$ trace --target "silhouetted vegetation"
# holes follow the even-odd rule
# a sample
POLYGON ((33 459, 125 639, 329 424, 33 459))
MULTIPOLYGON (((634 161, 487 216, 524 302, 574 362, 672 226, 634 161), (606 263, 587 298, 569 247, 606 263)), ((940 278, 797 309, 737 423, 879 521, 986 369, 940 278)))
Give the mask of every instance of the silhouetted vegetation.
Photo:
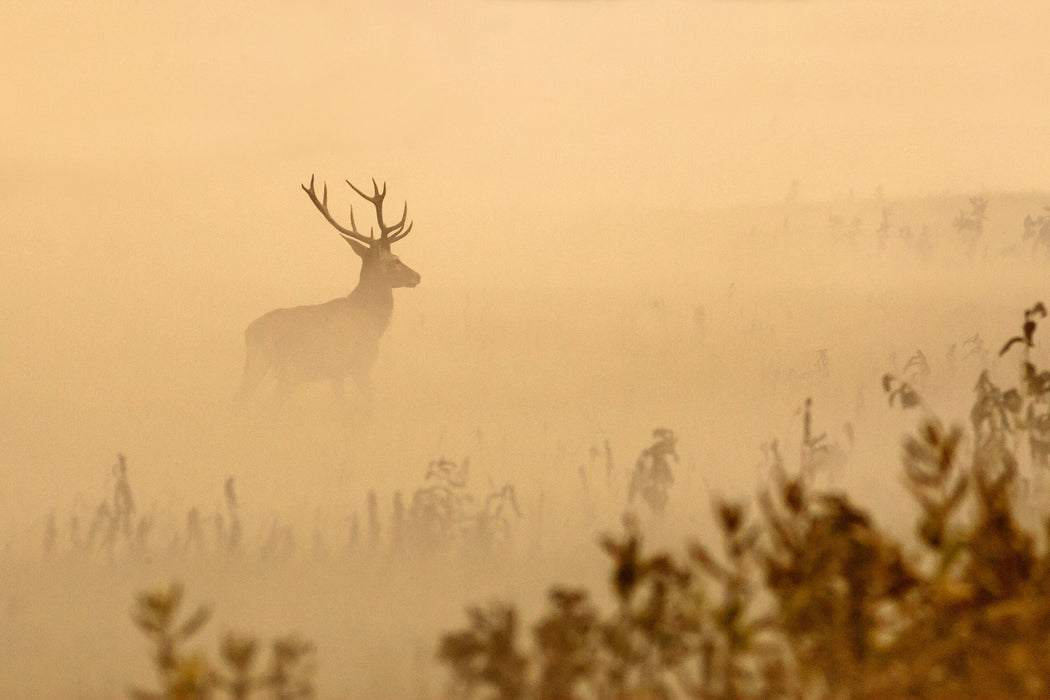
MULTIPOLYGON (((623 534, 603 536, 600 544, 611 558, 611 605, 604 608, 588 590, 552 586, 548 612, 532 625, 532 645, 525 649, 517 608, 508 602, 470 609, 468 627, 443 636, 437 657, 451 670, 453 696, 504 698, 825 698, 1041 698, 1050 693, 1050 671, 1044 661, 1050 649, 1050 518, 1032 532, 1018 511, 1030 496, 1019 478, 1017 444, 1026 436, 1037 475, 1046 470, 1046 426, 1050 424, 1050 372, 1039 370, 1030 359, 1038 321, 1047 314, 1041 302, 1025 312, 1021 334, 1005 343, 1001 355, 1021 347, 1018 386, 1001 390, 983 371, 976 386, 969 430, 946 426, 927 408, 913 385, 887 374, 882 383, 890 405, 924 412, 916 432, 903 438, 902 478, 919 509, 914 540, 899 543, 845 493, 815 487, 807 456, 819 451, 824 435, 813 435, 807 400, 800 465, 789 471, 775 448, 769 483, 757 496, 757 516, 745 504, 720 499, 714 506, 721 542, 720 555, 698 540, 687 541, 684 554, 647 550, 637 520, 627 516, 623 534)), ((640 466, 674 454, 672 433, 657 430, 657 442, 641 455, 640 466)))
MULTIPOLYGON (((589 467, 579 463, 576 490, 538 481, 538 497, 519 481, 496 481, 465 459, 431 461, 409 488, 385 493, 364 483, 367 495, 330 520, 317 515, 312 532, 283 512, 251 522, 229 476, 213 506, 194 506, 165 521, 132 487, 136 470, 119 454, 105 498, 63 520, 54 510, 44 523, 43 544, 49 564, 142 572, 161 561, 185 581, 196 571, 304 572, 310 565, 346 578, 344 587, 383 587, 390 569, 409 572, 413 585, 447 566, 480 587, 501 575, 506 561, 520 563, 547 543, 600 531, 622 516, 623 530, 601 536, 598 545, 609 561, 606 588, 577 583, 550 585, 541 611, 512 598, 468 606, 466 625, 432 637, 418 659, 437 660, 448 677, 447 695, 462 698, 862 698, 1049 697, 1050 673, 1042 662, 1050 648, 1050 518, 1046 518, 1046 473, 1050 466, 1050 371, 1038 368, 1038 330, 1048 313, 1039 302, 1024 311, 1019 332, 999 343, 974 333, 946 350, 912 347, 880 364, 884 415, 918 415, 917 425, 903 440, 900 464, 885 469, 886 479, 899 478, 911 499, 899 509, 915 519, 911 537, 862 504, 864 495, 831 486, 849 453, 816 419, 823 402, 806 399, 792 415, 795 452, 774 439, 764 444, 763 483, 752 498, 715 498, 710 508, 715 530, 680 528, 710 496, 696 484, 690 441, 668 428, 657 428, 630 468, 617 470, 608 438, 591 445, 589 467), (942 418, 946 384, 974 381, 972 402, 955 423, 942 418), (1001 382, 1003 363, 1017 363, 1016 381, 1001 382), (567 514, 549 505, 560 497, 570 501, 567 514), (685 539, 677 547, 666 544, 668 535, 685 539)), ((314 645, 290 635, 265 646, 256 637, 225 633, 210 655, 199 641, 212 613, 205 607, 183 615, 181 585, 140 595, 131 619, 148 640, 155 689, 131 691, 135 698, 308 697, 314 689, 314 645)), ((908 254, 925 263, 933 249, 981 254, 987 201, 974 197, 955 222, 957 238, 933 240, 912 233, 887 207, 875 232, 880 248, 904 241, 908 254)), ((827 387, 840 365, 839 349, 814 345, 800 350, 803 367, 776 368, 782 394, 805 385, 827 387)), ((735 350, 752 352, 775 335, 778 320, 749 316, 742 300, 736 308, 748 340, 735 350)), ((856 217, 851 224, 833 221, 839 238, 859 247, 868 228, 856 217)), ((650 307, 664 331, 645 337, 659 351, 668 336, 666 307, 660 299, 650 307)), ((1045 217, 1025 219, 1023 242, 1038 248, 1045 217)), ((702 342, 718 322, 703 312, 689 318, 702 342)), ((393 588, 383 606, 415 594, 393 588)), ((845 422, 842 431, 852 448, 853 423, 845 422)), ((370 629, 360 629, 361 644, 368 646, 370 629)))
POLYGON ((280 700, 313 697, 313 645, 292 635, 275 640, 271 644, 269 664, 257 670, 260 644, 254 637, 230 633, 224 636, 220 645, 221 664, 214 663, 210 655, 200 651, 187 651, 185 645, 201 630, 211 617, 210 609, 202 606, 184 620, 179 621, 184 590, 180 584, 173 584, 166 589, 146 592, 138 596, 132 618, 137 627, 147 636, 152 647, 151 657, 160 687, 159 691, 134 690, 131 694, 135 700, 208 700, 223 694, 233 700, 264 696, 280 700))

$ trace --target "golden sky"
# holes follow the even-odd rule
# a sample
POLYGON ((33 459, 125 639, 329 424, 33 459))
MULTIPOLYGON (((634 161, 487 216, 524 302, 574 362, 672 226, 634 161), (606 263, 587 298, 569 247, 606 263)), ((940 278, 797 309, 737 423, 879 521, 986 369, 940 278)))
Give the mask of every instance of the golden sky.
POLYGON ((1050 143, 1050 65, 1044 41, 1050 15, 1046 2, 865 1, 555 2, 453 0, 449 2, 24 3, 0 11, 6 29, 0 52, 8 98, 0 117, 0 158, 7 164, 5 180, 24 179, 27 171, 112 165, 126 159, 140 169, 171 162, 220 168, 232 160, 264 169, 330 163, 356 177, 423 180, 436 197, 487 201, 496 207, 529 202, 600 207, 633 199, 663 205, 705 206, 781 199, 796 179, 804 196, 822 197, 892 186, 892 194, 1040 187, 1050 143))

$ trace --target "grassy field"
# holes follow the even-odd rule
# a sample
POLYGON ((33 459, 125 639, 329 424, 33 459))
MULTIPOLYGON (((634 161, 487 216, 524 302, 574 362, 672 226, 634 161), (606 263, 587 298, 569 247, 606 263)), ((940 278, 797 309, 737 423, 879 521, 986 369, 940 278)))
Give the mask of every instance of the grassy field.
MULTIPOLYGON (((553 581, 588 587, 609 604, 607 557, 595 543, 601 532, 619 532, 624 509, 639 509, 648 543, 679 548, 686 535, 717 542, 713 500, 751 495, 770 482, 770 440, 789 458, 799 453, 805 399, 812 396, 814 426, 842 458, 815 476, 821 485, 844 489, 893 535, 910 537, 917 512, 900 478, 900 436, 914 430, 915 419, 889 407, 879 381, 886 372, 908 379, 946 422, 966 422, 976 378, 986 368, 1003 383, 1016 379, 1016 363, 999 360, 997 350, 1020 327, 1022 311, 1044 296, 1046 256, 1024 238, 1024 215, 1040 216, 1050 194, 989 193, 980 235, 963 235, 952 222, 972 212, 970 197, 796 203, 711 212, 566 212, 556 220, 524 222, 513 215, 472 225, 498 228, 516 242, 504 248, 473 230, 475 268, 458 270, 453 251, 428 258, 426 247, 402 253, 424 277, 421 287, 397 295, 394 319, 375 370, 375 404, 369 418, 354 395, 346 417, 338 414, 326 385, 306 387, 276 414, 264 394, 238 412, 230 401, 240 373, 241 329, 272 306, 317 302, 350 289, 349 254, 310 268, 300 260, 272 287, 228 284, 228 269, 202 278, 157 256, 141 264, 169 271, 162 288, 143 282, 150 272, 130 264, 73 275, 53 296, 70 309, 59 324, 31 318, 26 306, 9 300, 8 313, 34 329, 31 338, 6 337, 5 350, 22 364, 5 375, 11 398, 4 407, 4 486, 0 494, 0 611, 7 633, 0 642, 0 696, 111 697, 154 683, 146 642, 129 618, 135 594, 177 580, 186 584, 187 608, 206 603, 216 612, 196 643, 211 650, 230 628, 270 638, 293 631, 315 644, 318 697, 440 697, 448 676, 434 660, 441 633, 460 625, 465 604, 497 598, 518 602, 524 619, 535 620, 553 581), (406 508, 429 486, 428 467, 441 458, 469 468, 450 530, 416 548, 397 539, 395 492, 406 508), (657 427, 675 431, 679 458, 666 512, 657 519, 627 500, 631 473, 657 427), (462 531, 502 503, 484 553, 462 531), (115 495, 117 452, 125 454, 134 511, 115 495), (580 225, 602 232, 608 244, 597 248, 571 237, 580 225), (105 543, 105 528, 126 513, 130 526, 105 543), (233 521, 242 529, 236 547, 229 541, 233 521), (236 507, 223 489, 232 476, 236 507), (370 520, 369 492, 378 506, 370 520)), ((63 274, 59 266, 16 289, 24 299, 63 274)))

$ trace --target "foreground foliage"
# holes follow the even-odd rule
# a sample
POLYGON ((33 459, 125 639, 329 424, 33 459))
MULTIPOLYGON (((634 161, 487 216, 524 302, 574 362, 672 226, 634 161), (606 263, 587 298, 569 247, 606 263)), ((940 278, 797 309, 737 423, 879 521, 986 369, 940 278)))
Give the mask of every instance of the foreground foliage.
POLYGON ((132 616, 134 623, 148 638, 152 647, 151 659, 160 685, 160 691, 133 690, 131 696, 136 700, 210 700, 223 694, 232 700, 243 700, 256 696, 256 691, 277 700, 313 697, 313 645, 290 635, 272 641, 269 663, 262 669, 257 669, 260 643, 253 637, 232 633, 225 634, 220 645, 220 665, 202 651, 187 651, 184 645, 201 630, 211 617, 210 609, 202 606, 182 621, 178 621, 183 597, 183 588, 175 583, 166 589, 144 592, 138 596, 132 616))
MULTIPOLYGON (((1027 525, 1021 511, 1037 500, 1050 453, 1050 372, 1038 370, 1031 358, 1036 327, 1047 311, 1040 302, 1025 312, 1021 335, 1006 341, 999 355, 1021 352, 1018 386, 1002 390, 984 371, 977 382, 969 429, 944 425, 927 407, 920 392, 907 381, 887 374, 882 383, 890 403, 925 413, 916 432, 903 440, 903 480, 919 508, 914 541, 899 543, 845 494, 815 487, 813 476, 822 443, 811 432, 810 404, 806 405, 804 444, 797 470, 790 471, 773 443, 770 484, 757 496, 758 515, 751 514, 744 503, 715 503, 722 550, 717 553, 698 541, 688 542, 685 555, 646 551, 636 518, 626 516, 624 533, 600 541, 611 560, 612 606, 605 610, 587 590, 555 586, 550 591, 547 612, 531 626, 531 647, 521 638, 524 626, 514 605, 503 601, 469 608, 467 627, 443 635, 437 656, 450 672, 452 695, 465 698, 936 698, 1042 698, 1050 696, 1050 519, 1034 529, 1027 525), (1024 445, 1036 480, 1032 494, 1018 472, 1024 445)), ((639 462, 673 454, 673 444, 661 434, 639 462)))

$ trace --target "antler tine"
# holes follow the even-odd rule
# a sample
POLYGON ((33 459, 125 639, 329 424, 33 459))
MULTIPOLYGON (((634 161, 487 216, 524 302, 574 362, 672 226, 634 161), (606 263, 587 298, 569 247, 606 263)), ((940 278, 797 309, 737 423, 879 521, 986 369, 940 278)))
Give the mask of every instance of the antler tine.
MULTIPOLYGON (((354 220, 353 208, 351 204, 350 209, 350 213, 351 225, 352 229, 356 231, 356 224, 354 220)), ((368 237, 366 240, 371 244, 374 240, 374 233, 370 228, 370 232, 368 237)))
POLYGON ((405 224, 407 213, 407 201, 404 205, 402 217, 398 223, 390 226, 380 225, 387 233, 397 233, 405 224))
POLYGON ((356 193, 366 200, 372 203, 376 210, 377 221, 380 231, 380 240, 389 244, 401 239, 411 230, 411 224, 405 229, 405 224, 407 217, 407 202, 405 203, 402 217, 397 224, 389 225, 385 224, 383 218, 383 205, 387 190, 386 182, 380 187, 376 180, 372 177, 373 195, 369 196, 348 180, 345 181, 356 193))
POLYGON ((382 200, 385 195, 386 188, 385 183, 382 193, 379 189, 374 178, 372 180, 374 190, 374 194, 370 196, 355 186, 355 185, 347 179, 346 182, 355 192, 368 201, 374 204, 381 204, 382 200))
POLYGON ((347 240, 354 240, 369 245, 374 244, 374 238, 366 237, 357 231, 351 206, 351 227, 347 228, 338 223, 331 214, 328 207, 327 183, 323 183, 322 198, 318 199, 315 187, 315 176, 311 175, 310 185, 301 185, 302 189, 306 192, 315 206, 332 226, 347 240))
POLYGON ((408 226, 404 229, 396 234, 388 238, 388 244, 395 242, 403 238, 408 235, 412 228, 413 222, 409 222, 408 226))
POLYGON ((390 231, 391 235, 387 239, 389 244, 406 237, 411 230, 414 222, 408 222, 407 227, 404 225, 407 217, 407 201, 404 206, 403 214, 399 223, 391 228, 390 231))

